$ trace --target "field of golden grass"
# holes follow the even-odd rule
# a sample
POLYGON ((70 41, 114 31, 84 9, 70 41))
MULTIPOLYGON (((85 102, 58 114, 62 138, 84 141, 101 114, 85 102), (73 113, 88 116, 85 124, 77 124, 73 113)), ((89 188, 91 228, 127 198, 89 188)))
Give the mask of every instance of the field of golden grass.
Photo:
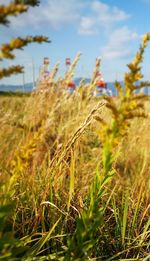
MULTIPOLYGON (((1 118, 0 141, 1 182, 9 182, 4 190, 3 201, 8 192, 7 187, 12 182, 15 187, 15 192, 11 192, 14 199, 17 203, 15 215, 13 218, 13 231, 21 238, 31 235, 38 238, 43 234, 61 217, 61 224, 54 234, 55 236, 73 233, 76 219, 79 214, 85 209, 87 204, 86 198, 92 182, 97 172, 100 173, 102 168, 102 148, 101 139, 99 133, 101 126, 94 116, 99 115, 108 122, 111 120, 111 114, 102 101, 93 98, 85 99, 79 96, 60 96, 50 92, 46 92, 41 95, 41 93, 33 94, 28 97, 0 97, 0 114, 1 118), (15 181, 10 181, 12 175, 15 175, 15 181)), ((149 135, 150 129, 149 117, 146 119, 134 119, 129 130, 127 137, 121 144, 117 150, 118 155, 113 164, 113 169, 115 169, 115 175, 107 187, 104 195, 100 204, 107 204, 107 209, 105 213, 103 223, 99 232, 100 234, 98 252, 103 252, 102 256, 102 260, 126 249, 128 250, 122 253, 123 258, 135 255, 143 256, 143 252, 139 253, 136 248, 137 242, 147 222, 149 214, 149 203, 150 143, 149 135), (124 211, 126 195, 127 193, 129 198, 126 216, 124 211), (123 239, 122 230, 123 222, 125 222, 125 234, 123 239)), ((149 101, 145 103, 145 109, 149 114, 150 108, 149 101)), ((147 244, 142 249, 147 257, 148 251, 147 244)), ((141 244, 145 245, 144 240, 148 243, 147 233, 141 244)), ((55 241, 54 245, 60 244, 55 241)))
MULTIPOLYGON (((145 46, 144 41, 134 61, 128 66, 132 69, 125 76, 125 92, 123 92, 120 83, 115 83, 119 93, 117 98, 108 97, 98 98, 90 95, 94 87, 93 79, 88 86, 84 87, 82 82, 76 94, 68 95, 65 88, 65 82, 72 76, 72 72, 78 59, 76 59, 69 73, 65 75, 65 80, 50 81, 46 86, 39 86, 38 90, 28 95, 0 96, 0 103, 0 185, 1 189, 0 194, 0 249, 2 260, 98 260, 138 260, 145 261, 150 259, 150 232, 149 228, 150 224, 149 214, 150 206, 150 181, 149 177, 150 171, 150 140, 149 136, 150 126, 150 99, 141 93, 135 95, 134 90, 142 87, 145 82, 135 87, 135 83, 139 74, 139 67, 145 46)), ((53 73, 53 78, 57 70, 57 66, 53 73)), ((97 62, 95 72, 99 69, 97 62)))

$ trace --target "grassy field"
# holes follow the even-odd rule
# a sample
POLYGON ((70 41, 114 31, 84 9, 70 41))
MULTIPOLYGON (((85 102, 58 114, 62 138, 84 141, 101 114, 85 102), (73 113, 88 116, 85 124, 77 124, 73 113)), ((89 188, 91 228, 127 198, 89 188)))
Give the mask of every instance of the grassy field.
MULTIPOLYGON (((149 178, 150 168, 150 141, 149 137, 150 127, 150 102, 142 93, 135 95, 133 87, 139 70, 135 70, 141 61, 141 56, 138 62, 132 63, 134 67, 125 77, 126 93, 122 93, 120 88, 117 84, 118 98, 94 98, 90 94, 95 85, 91 82, 87 88, 83 87, 84 83, 80 83, 77 94, 69 96, 65 89, 65 83, 71 75, 72 71, 65 75, 63 80, 52 81, 47 85, 28 96, 13 95, 0 97, 0 120, 1 124, 0 135, 0 183, 1 189, 0 196, 0 242, 1 260, 119 260, 140 260, 145 261, 150 259, 150 248, 149 241, 150 237, 149 202, 150 182, 149 178)), ((99 69, 97 64, 94 73, 99 69)), ((55 67, 54 76, 57 71, 55 67)), ((75 63, 72 68, 74 71, 75 63)))

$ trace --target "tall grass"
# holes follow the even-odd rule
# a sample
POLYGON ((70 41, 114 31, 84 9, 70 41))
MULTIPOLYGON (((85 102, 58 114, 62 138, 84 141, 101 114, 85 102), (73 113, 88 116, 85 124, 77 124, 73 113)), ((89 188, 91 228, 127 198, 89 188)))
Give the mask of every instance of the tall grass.
POLYGON ((54 80, 58 70, 58 64, 53 70, 52 77, 46 85, 39 85, 37 91, 32 93, 29 97, 1 97, 1 128, 0 132, 1 136, 0 142, 1 150, 0 183, 1 189, 0 196, 0 248, 2 260, 145 260, 149 260, 149 240, 150 232, 149 227, 150 223, 149 216, 149 194, 150 190, 149 175, 150 170, 149 163, 150 158, 149 147, 149 101, 143 93, 135 94, 135 90, 140 89, 144 86, 149 86, 150 82, 142 82, 141 65, 145 48, 150 37, 147 33, 132 63, 128 65, 129 69, 124 78, 125 89, 117 82, 118 97, 115 99, 111 97, 104 97, 100 99, 92 97, 91 93, 95 87, 95 76, 101 63, 98 58, 89 84, 85 87, 83 78, 75 94, 69 96, 66 91, 67 84, 73 77, 80 55, 79 53, 69 70, 62 79, 54 80))

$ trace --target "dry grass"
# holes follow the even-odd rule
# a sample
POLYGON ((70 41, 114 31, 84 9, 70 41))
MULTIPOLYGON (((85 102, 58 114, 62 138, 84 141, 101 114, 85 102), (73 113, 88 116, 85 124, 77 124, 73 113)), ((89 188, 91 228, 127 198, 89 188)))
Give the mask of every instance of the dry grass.
MULTIPOLYGON (((33 252, 29 250, 29 256, 35 256, 39 254, 41 249, 49 247, 49 251, 43 250, 47 255, 54 252, 61 251, 66 244, 66 237, 75 232, 77 218, 88 212, 89 196, 89 191, 96 174, 100 174, 99 184, 103 183, 103 164, 102 159, 103 141, 99 135, 101 131, 101 120, 105 120, 109 124, 113 116, 105 105, 106 101, 100 100, 89 95, 84 88, 79 89, 80 94, 70 96, 66 94, 64 82, 58 80, 58 82, 50 82, 43 91, 34 92, 28 97, 0 97, 0 120, 1 124, 0 135, 0 154, 1 170, 0 181, 2 185, 1 200, 2 206, 11 197, 16 204, 12 217, 8 223, 12 223, 13 230, 17 238, 27 238, 27 245, 33 246, 33 252), (32 240, 44 239, 49 230, 53 235, 46 239, 47 245, 39 241, 40 249, 37 244, 34 248, 32 240), (100 119, 100 123, 96 120, 100 119)), ((106 211, 97 232, 99 240, 95 244, 91 251, 91 257, 100 257, 104 260, 116 260, 117 256, 121 256, 125 260, 132 258, 139 261, 148 256, 149 248, 148 242, 149 234, 148 227, 150 186, 149 182, 150 164, 150 155, 149 151, 150 141, 149 137, 150 125, 148 119, 133 119, 127 135, 114 149, 117 156, 113 162, 112 169, 115 175, 102 192, 103 197, 99 198, 99 205, 106 211), (107 259, 117 255, 114 259, 107 259)), ((145 109, 149 115, 150 108, 149 100, 145 104, 145 109)), ((61 253, 55 260, 82 260, 80 259, 66 259, 61 259, 61 253)), ((118 105, 118 99, 112 103, 118 105)))

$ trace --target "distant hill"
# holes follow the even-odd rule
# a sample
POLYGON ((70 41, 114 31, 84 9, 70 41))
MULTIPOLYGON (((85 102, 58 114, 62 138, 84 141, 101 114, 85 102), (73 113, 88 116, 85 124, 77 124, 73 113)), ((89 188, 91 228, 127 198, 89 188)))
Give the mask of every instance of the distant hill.
MULTIPOLYGON (((0 91, 5 92, 25 92, 27 93, 32 91, 33 89, 33 83, 26 83, 24 87, 21 85, 10 85, 0 84, 0 91)), ((116 96, 117 94, 116 87, 115 89, 114 82, 107 82, 107 86, 112 92, 112 94, 116 96)), ((82 79, 83 78, 75 78, 74 80, 77 86, 78 84, 79 86, 79 84, 82 79)), ((148 87, 147 87, 143 89, 145 90, 144 91, 148 96, 149 90, 148 92, 148 87)), ((86 78, 85 81, 85 83, 89 83, 90 82, 90 78, 86 78)), ((122 81, 120 82, 123 87, 123 82, 122 81)))
MULTIPOLYGON (((112 91, 112 93, 115 97, 117 95, 117 91, 115 87, 115 82, 107 82, 107 88, 112 91)), ((144 92, 146 95, 150 95, 150 88, 146 87, 144 87, 144 92)), ((75 82, 78 86, 79 84, 82 79, 83 78, 77 78, 76 77, 75 82)), ((90 78, 87 78, 85 81, 85 83, 89 83, 90 82, 90 78)), ((124 88, 124 84, 123 81, 120 81, 120 83, 124 88)), ((140 90, 137 90, 136 93, 140 92, 140 90)))
POLYGON ((32 83, 29 83, 25 84, 25 86, 19 85, 12 85, 0 84, 0 91, 5 92, 31 92, 33 88, 33 84, 32 83))
MULTIPOLYGON (((114 95, 117 95, 116 89, 114 85, 114 82, 107 82, 107 88, 112 91, 113 96, 114 95)), ((83 78, 76 78, 75 81, 76 85, 80 85, 79 84, 82 79, 83 78)), ((86 78, 85 81, 85 83, 89 83, 91 79, 90 78, 86 78)))

